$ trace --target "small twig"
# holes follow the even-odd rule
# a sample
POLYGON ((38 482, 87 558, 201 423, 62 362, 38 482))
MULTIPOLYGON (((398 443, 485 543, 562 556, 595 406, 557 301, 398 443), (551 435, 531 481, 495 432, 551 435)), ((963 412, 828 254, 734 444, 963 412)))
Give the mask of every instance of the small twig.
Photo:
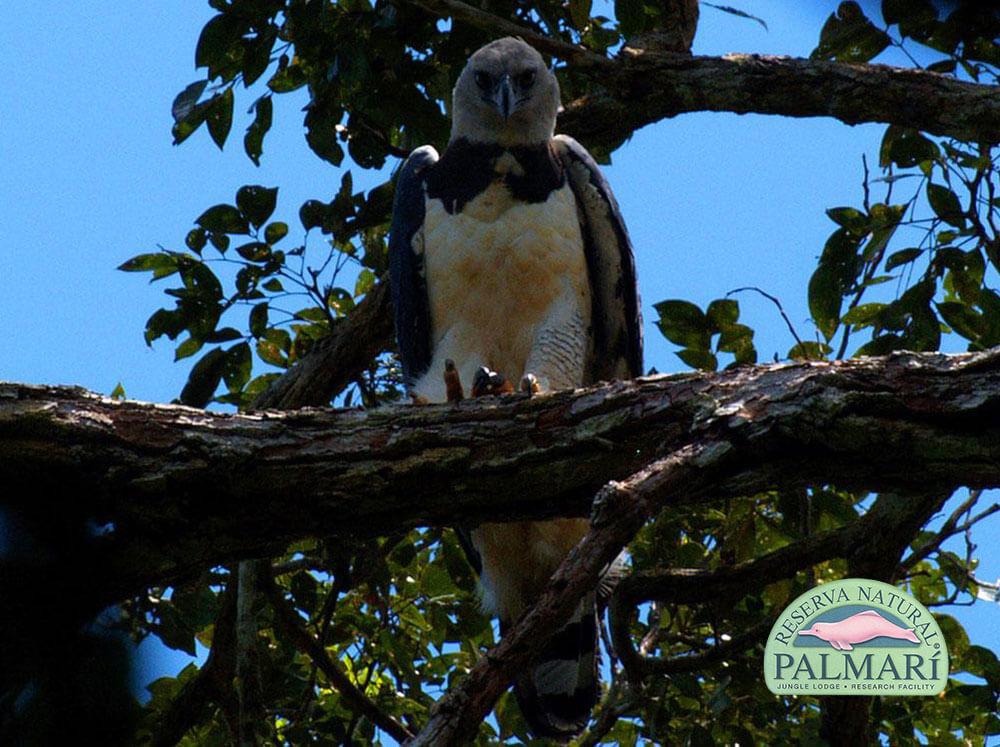
POLYGON ((758 293, 774 303, 794 339, 799 347, 804 346, 794 327, 786 313, 779 299, 760 288, 755 286, 745 286, 727 292, 726 297, 745 291, 753 291, 758 293))
POLYGON ((869 170, 866 157, 866 154, 862 153, 863 175, 862 187, 864 196, 863 203, 866 213, 870 213, 870 202, 869 179, 869 170))
POLYGON ((538 33, 526 27, 472 6, 458 0, 402 0, 435 15, 446 16, 474 27, 497 34, 519 37, 540 52, 562 59, 577 66, 608 67, 616 65, 612 60, 580 46, 538 33))
POLYGON ((365 693, 353 684, 350 679, 328 655, 322 644, 305 629, 296 612, 292 609, 271 577, 262 579, 263 589, 275 612, 278 624, 298 649, 309 656, 326 677, 330 684, 341 696, 346 706, 357 714, 361 714, 368 718, 379 728, 400 742, 410 739, 413 735, 406 727, 368 698, 365 693))
POLYGON ((900 564, 904 570, 908 570, 927 557, 936 550, 945 540, 954 535, 965 531, 975 524, 1000 510, 1000 503, 996 503, 960 525, 958 520, 964 515, 968 515, 981 496, 983 490, 971 490, 968 498, 959 505, 945 521, 934 537, 913 552, 900 564))
POLYGON ((599 744, 621 717, 632 705, 627 686, 623 686, 617 679, 611 686, 602 701, 597 713, 597 717, 594 723, 580 738, 576 743, 577 747, 594 747, 599 744))
POLYGON ((775 622, 774 618, 768 617, 756 623, 739 634, 717 644, 705 651, 695 654, 665 658, 649 658, 643 660, 643 669, 647 675, 676 674, 700 670, 709 665, 730 658, 745 651, 764 639, 775 622))

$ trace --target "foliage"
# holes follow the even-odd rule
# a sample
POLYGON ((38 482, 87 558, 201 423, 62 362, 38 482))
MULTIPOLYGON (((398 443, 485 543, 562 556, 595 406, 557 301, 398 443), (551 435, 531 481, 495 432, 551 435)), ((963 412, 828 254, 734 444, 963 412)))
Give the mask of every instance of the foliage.
MULTIPOLYGON (((120 268, 180 282, 165 292, 174 306, 155 311, 146 324, 146 341, 177 340, 177 361, 198 355, 180 400, 201 407, 212 401, 246 408, 275 374, 301 358, 314 342, 345 318, 386 269, 386 235, 393 190, 391 180, 366 194, 353 191, 351 168, 380 169, 420 144, 446 142, 450 90, 469 53, 490 38, 471 26, 444 24, 409 3, 285 0, 209 1, 218 12, 201 33, 195 58, 207 77, 188 86, 174 100, 174 139, 180 144, 203 126, 221 149, 231 133, 241 91, 266 80, 264 92, 252 100, 243 147, 258 164, 281 95, 307 87, 306 138, 316 155, 344 170, 339 191, 301 205, 298 219, 305 237, 288 249, 299 229, 273 218, 279 190, 244 185, 231 204, 212 206, 196 219, 182 250, 166 249, 133 257, 120 268), (348 265, 359 274, 352 287, 342 279, 348 265)), ((938 139, 891 125, 883 138, 876 177, 866 172, 861 204, 827 210, 833 227, 807 288, 815 332, 789 349, 790 359, 814 359, 938 348, 959 343, 975 350, 1000 344, 1000 297, 992 286, 1000 269, 996 147, 938 139)), ((430 703, 494 641, 494 630, 478 611, 472 574, 452 533, 426 530, 357 544, 299 543, 272 561, 283 596, 349 677, 384 712, 413 727, 425 722, 430 703)), ((765 690, 754 650, 721 664, 632 687, 617 703, 622 716, 596 739, 612 742, 783 744, 819 740, 818 702, 812 698, 775 698, 765 690)), ((662 515, 643 530, 630 548, 634 568, 714 568, 751 559, 813 533, 854 522, 870 499, 825 485, 662 515)), ((882 23, 847 1, 824 24, 814 58, 866 63, 892 47, 935 57, 927 68, 983 81, 998 82, 997 19, 969 4, 944 12, 928 1, 882 0, 882 23)), ((282 636, 268 609, 262 609, 260 637, 267 653, 263 688, 277 743, 390 741, 368 719, 355 714, 307 656, 282 636)), ((1000 688, 1000 665, 994 652, 970 643, 956 620, 941 614, 955 672, 972 674, 974 684, 953 683, 944 699, 882 699, 876 703, 875 726, 892 744, 917 744, 919 732, 938 745, 1000 732, 994 709, 1000 688)), ((631 632, 658 656, 679 656, 706 648, 722 631, 743 629, 775 613, 812 583, 848 573, 847 560, 826 562, 722 605, 648 605, 631 632)), ((657 302, 658 327, 688 366, 715 371, 723 354, 730 366, 756 362, 754 336, 733 298, 719 298, 703 309, 682 299, 657 302)), ((590 0, 526 4, 492 0, 487 10, 544 34, 606 53, 628 35, 657 26, 661 4, 640 0, 616 0, 615 20, 595 14, 590 0)), ((196 641, 210 646, 228 572, 216 569, 173 589, 158 589, 126 606, 123 623, 137 636, 154 635, 171 648, 193 653, 196 641)), ((900 579, 927 605, 940 605, 975 592, 974 561, 934 547, 934 535, 924 530, 912 539, 911 552, 932 546, 900 579)), ((371 407, 399 395, 395 360, 387 355, 348 393, 371 407)), ((197 675, 194 666, 153 684, 142 727, 151 734, 183 685, 197 675)), ((480 732, 481 742, 527 740, 524 724, 508 693, 480 732)), ((226 714, 213 707, 184 743, 217 743, 227 739, 226 714)), ((556 71, 568 98, 595 90, 592 81, 563 66, 556 71)))

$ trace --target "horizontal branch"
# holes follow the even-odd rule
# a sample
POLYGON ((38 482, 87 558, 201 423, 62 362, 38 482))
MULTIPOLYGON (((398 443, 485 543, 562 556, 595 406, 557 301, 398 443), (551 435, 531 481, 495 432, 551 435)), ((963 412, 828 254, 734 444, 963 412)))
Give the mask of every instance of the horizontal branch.
POLYGON ((641 127, 682 113, 704 111, 778 115, 790 117, 832 117, 850 125, 868 122, 894 124, 966 141, 1000 143, 1000 96, 996 87, 967 82, 933 72, 875 64, 859 64, 752 54, 733 54, 720 57, 695 56, 673 53, 649 53, 620 59, 615 69, 595 69, 605 90, 570 102, 560 116, 558 128, 591 146, 616 147, 641 127))
POLYGON ((722 373, 661 376, 527 398, 523 395, 422 407, 403 405, 370 410, 307 410, 230 415, 173 406, 115 401, 72 388, 0 384, 0 477, 10 506, 42 515, 75 513, 105 529, 98 540, 102 570, 93 592, 105 603, 231 560, 281 552, 294 539, 332 535, 371 536, 423 525, 587 515, 593 494, 610 480, 621 479, 686 446, 718 441, 732 451, 724 480, 715 480, 711 492, 685 491, 684 502, 751 494, 771 488, 832 482, 845 488, 925 490, 1000 486, 1000 349, 965 355, 905 354, 832 363, 813 362, 740 368, 722 373))
POLYGON ((559 118, 558 130, 576 137, 587 145, 614 149, 641 127, 681 113, 703 111, 768 114, 795 117, 833 117, 845 123, 880 122, 915 128, 937 135, 978 142, 1000 143, 1000 100, 996 87, 972 83, 924 70, 764 55, 738 54, 715 57, 628 49, 615 59, 606 58, 577 45, 546 36, 458 0, 406 0, 431 13, 499 35, 517 35, 543 53, 562 59, 576 70, 594 76, 603 90, 569 103, 559 118))

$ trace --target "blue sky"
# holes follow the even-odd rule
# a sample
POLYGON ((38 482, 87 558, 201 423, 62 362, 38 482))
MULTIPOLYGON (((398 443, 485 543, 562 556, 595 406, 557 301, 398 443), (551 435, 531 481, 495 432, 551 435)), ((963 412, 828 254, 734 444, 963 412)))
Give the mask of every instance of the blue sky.
MULTIPOLYGON (((107 394, 121 381, 130 398, 169 402, 182 388, 190 362, 173 364, 173 347, 163 339, 149 349, 141 336, 146 318, 163 303, 162 287, 114 269, 125 259, 160 246, 179 249, 195 217, 212 204, 231 201, 238 186, 255 183, 280 187, 277 217, 295 227, 298 205, 310 198, 330 199, 339 185, 340 171, 314 156, 305 144, 301 122, 305 93, 280 97, 259 169, 243 155, 241 142, 251 95, 238 96, 233 135, 222 153, 202 130, 178 148, 171 145, 170 103, 179 89, 203 76, 192 63, 199 31, 214 12, 203 2, 108 3, 61 3, 57 11, 36 0, 8 0, 9 25, 0 44, 0 69, 7 71, 0 105, 0 317, 4 342, 0 379, 80 385, 107 394)), ((805 288, 823 244, 833 227, 823 209, 861 203, 862 153, 874 164, 883 125, 847 126, 835 121, 703 113, 685 115, 639 131, 617 154, 607 172, 633 237, 646 322, 646 365, 673 372, 683 367, 654 326, 653 302, 682 297, 703 305, 739 286, 756 285, 779 297, 802 337, 813 339, 805 288)), ((742 0, 731 3, 766 20, 771 30, 703 6, 695 53, 757 52, 807 56, 835 2, 790 3, 779 0, 742 0)), ((753 295, 741 295, 742 320, 754 327, 761 361, 784 355, 794 342, 771 303, 753 295)), ((978 643, 1000 650, 1000 606, 981 604, 953 611, 978 643)), ((1000 572, 1000 515, 977 530, 982 579, 995 581, 1000 572)), ((155 656, 146 673, 179 670, 186 656, 155 656)), ((386 175, 355 170, 355 187, 369 188, 386 175)))

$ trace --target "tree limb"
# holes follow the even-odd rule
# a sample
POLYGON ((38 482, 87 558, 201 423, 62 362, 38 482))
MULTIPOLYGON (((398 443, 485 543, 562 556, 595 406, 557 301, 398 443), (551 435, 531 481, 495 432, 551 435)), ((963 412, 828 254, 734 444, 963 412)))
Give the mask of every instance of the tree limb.
POLYGON ((347 707, 357 714, 365 716, 374 724, 398 741, 402 742, 413 737, 412 733, 402 724, 380 708, 352 683, 350 679, 328 655, 321 642, 315 638, 304 628, 295 611, 291 608, 274 582, 273 578, 267 577, 262 579, 263 589, 276 613, 278 623, 287 637, 297 648, 308 656, 324 674, 332 687, 339 693, 347 707))
POLYGON ((592 146, 616 147, 641 127, 686 112, 705 111, 766 114, 793 117, 832 117, 850 125, 868 122, 894 124, 973 142, 1000 142, 1000 97, 995 87, 966 82, 932 72, 873 64, 859 64, 752 54, 732 54, 721 57, 691 56, 682 54, 650 53, 621 59, 615 71, 600 71, 604 92, 571 101, 560 116, 557 128, 592 146))
POLYGON ((927 490, 1000 485, 1000 350, 963 355, 905 354, 832 363, 814 362, 741 368, 721 373, 655 377, 539 396, 466 401, 459 406, 397 406, 368 411, 305 411, 227 416, 183 407, 115 401, 72 388, 0 384, 0 477, 10 502, 75 506, 106 528, 99 541, 102 577, 91 580, 95 602, 107 603, 223 562, 281 552, 292 539, 341 534, 368 537, 417 526, 586 515, 594 492, 609 479, 620 478, 687 445, 720 438, 734 454, 725 476, 706 493, 687 485, 673 497, 680 504, 755 493, 772 488, 833 482, 842 488, 927 490))
POLYGON ((1000 99, 996 87, 967 82, 933 72, 874 64, 860 64, 753 54, 733 54, 715 57, 632 49, 612 60, 575 45, 542 35, 457 0, 409 0, 425 10, 500 35, 518 35, 541 52, 563 59, 576 70, 596 76, 603 90, 568 103, 559 118, 557 131, 572 135, 589 146, 614 149, 641 127, 681 113, 700 111, 767 114, 797 117, 829 116, 851 125, 867 122, 889 123, 973 142, 1000 142, 1000 99))

